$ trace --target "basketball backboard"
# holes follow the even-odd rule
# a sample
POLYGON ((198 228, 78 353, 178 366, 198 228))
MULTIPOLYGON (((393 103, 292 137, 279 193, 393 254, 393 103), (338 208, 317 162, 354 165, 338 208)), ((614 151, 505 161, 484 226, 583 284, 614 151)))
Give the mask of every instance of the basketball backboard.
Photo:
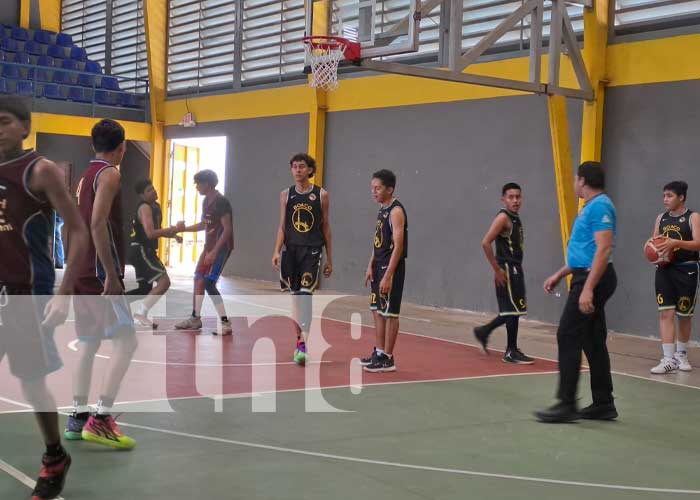
POLYGON ((417 51, 419 43, 418 35, 420 20, 420 16, 418 12, 419 0, 306 0, 306 36, 323 35, 337 36, 360 42, 362 49, 362 58, 371 58, 413 52, 417 51))

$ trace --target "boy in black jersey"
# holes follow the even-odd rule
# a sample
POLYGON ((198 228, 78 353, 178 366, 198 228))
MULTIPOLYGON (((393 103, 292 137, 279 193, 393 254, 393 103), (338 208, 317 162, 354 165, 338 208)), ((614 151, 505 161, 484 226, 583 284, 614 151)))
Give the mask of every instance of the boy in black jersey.
POLYGON ((394 196, 397 178, 393 172, 383 169, 373 174, 371 185, 372 196, 380 206, 375 227, 373 242, 373 250, 365 276, 365 286, 371 282, 370 308, 374 317, 376 337, 376 344, 372 354, 368 357, 360 360, 366 372, 391 372, 397 370, 393 353, 399 330, 399 319, 405 276, 405 260, 407 256, 407 219, 404 207, 394 196))
MULTIPOLYGON (((132 224, 128 254, 129 261, 135 270, 138 288, 128 291, 127 295, 132 296, 131 300, 143 299, 138 312, 133 315, 135 324, 141 326, 157 328, 157 324, 148 319, 148 313, 158 300, 167 292, 171 283, 165 267, 157 255, 158 241, 159 237, 177 238, 178 227, 174 226, 162 228, 162 214, 161 207, 157 202, 158 194, 150 180, 145 179, 136 183, 135 190, 140 198, 132 224)), ((184 230, 184 222, 178 228, 184 230)))
POLYGON ((272 260, 273 267, 280 271, 280 280, 293 295, 293 317, 297 324, 297 341, 293 360, 300 365, 305 365, 307 356, 306 343, 311 324, 311 297, 318 286, 323 246, 326 250, 326 263, 323 271, 324 277, 330 277, 332 270, 332 247, 329 214, 330 201, 328 192, 321 187, 313 185, 310 180, 316 172, 316 162, 310 155, 300 153, 293 156, 290 161, 290 168, 295 184, 280 193, 280 218, 272 260))
POLYGON ((503 357, 504 362, 518 364, 532 364, 534 360, 520 351, 517 345, 517 339, 520 316, 527 314, 524 277, 522 265, 524 236, 523 227, 518 214, 522 204, 522 190, 517 183, 508 183, 502 187, 502 198, 503 208, 498 213, 482 241, 482 247, 488 261, 495 273, 496 292, 499 308, 499 315, 486 325, 474 328, 474 334, 488 355, 488 338, 494 329, 505 324, 507 332, 507 347, 503 357), (495 256, 492 247, 494 241, 496 246, 495 256))
POLYGON ((692 368, 687 357, 686 345, 690 338, 692 327, 691 320, 694 313, 700 268, 697 261, 700 249, 700 215, 685 207, 688 185, 682 181, 673 181, 664 186, 663 201, 667 211, 657 216, 652 237, 662 236, 667 239, 656 247, 662 252, 675 252, 674 263, 665 267, 656 267, 655 284, 662 341, 663 356, 659 364, 650 370, 655 374, 668 374, 679 370, 691 372, 692 368), (676 344, 676 330, 674 315, 678 320, 678 335, 676 344))

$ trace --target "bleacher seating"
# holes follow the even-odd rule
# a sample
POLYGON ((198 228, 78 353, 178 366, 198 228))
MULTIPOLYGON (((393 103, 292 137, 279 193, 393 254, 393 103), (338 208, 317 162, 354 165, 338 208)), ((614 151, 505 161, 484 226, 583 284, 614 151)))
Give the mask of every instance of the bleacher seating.
POLYGON ((29 30, 19 27, 11 27, 0 24, 0 94, 15 94, 53 100, 70 101, 78 103, 95 103, 99 105, 129 108, 143 108, 143 99, 136 94, 121 90, 120 82, 116 77, 105 75, 99 63, 88 59, 85 49, 74 44, 71 36, 65 33, 56 33, 45 30, 29 30))

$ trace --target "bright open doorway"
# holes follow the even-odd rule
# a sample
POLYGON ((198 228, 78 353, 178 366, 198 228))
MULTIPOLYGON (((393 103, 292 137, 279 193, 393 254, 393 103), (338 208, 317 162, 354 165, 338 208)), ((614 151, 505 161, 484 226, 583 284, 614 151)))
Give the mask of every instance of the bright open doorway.
MULTIPOLYGON (((227 139, 225 136, 207 137, 171 139, 170 174, 169 224, 173 225, 183 219, 189 226, 200 220, 202 200, 195 188, 193 177, 200 170, 209 169, 216 172, 219 180, 217 189, 225 195, 225 170, 227 150, 227 139)), ((184 233, 182 243, 178 243, 175 239, 170 239, 166 251, 166 265, 181 271, 193 270, 204 243, 204 233, 184 233)))

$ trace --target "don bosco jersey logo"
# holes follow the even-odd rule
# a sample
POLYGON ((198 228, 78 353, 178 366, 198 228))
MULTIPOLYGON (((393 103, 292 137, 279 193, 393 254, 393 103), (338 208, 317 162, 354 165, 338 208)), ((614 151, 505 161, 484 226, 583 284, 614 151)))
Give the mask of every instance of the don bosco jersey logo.
POLYGON ((313 229, 315 221, 313 213, 313 208, 311 205, 304 203, 298 203, 293 206, 291 218, 292 225, 297 232, 302 233, 306 233, 313 229))
POLYGON ((383 221, 381 220, 377 220, 374 238, 374 247, 377 248, 381 248, 383 243, 383 221))
POLYGON ((664 236, 672 239, 683 240, 680 227, 676 225, 672 224, 667 224, 661 228, 662 236, 664 236))

